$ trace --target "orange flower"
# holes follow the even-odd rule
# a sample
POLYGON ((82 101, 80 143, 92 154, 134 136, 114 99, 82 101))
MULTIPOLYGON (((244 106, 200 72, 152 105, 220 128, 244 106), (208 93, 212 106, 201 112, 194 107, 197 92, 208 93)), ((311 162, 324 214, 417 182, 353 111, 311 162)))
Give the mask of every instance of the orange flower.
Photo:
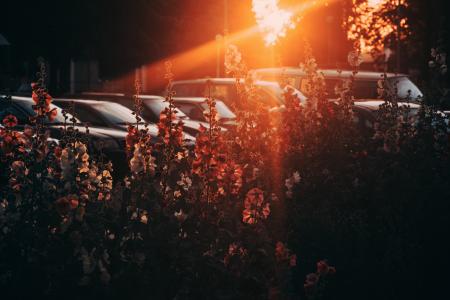
POLYGON ((7 115, 3 120, 3 124, 7 127, 15 127, 18 123, 18 121, 16 117, 15 116, 10 114, 11 115, 7 115))
POLYGON ((128 125, 128 133, 126 137, 126 146, 128 151, 131 151, 134 147, 138 140, 138 132, 135 126, 130 125, 129 127, 128 125))
POLYGON ((57 111, 55 107, 54 109, 50 110, 47 114, 49 120, 51 121, 55 120, 55 119, 57 115, 57 111))
POLYGON ((289 255, 288 250, 284 245, 282 242, 277 242, 275 250, 275 255, 278 261, 286 260, 287 259, 289 255))
POLYGON ((38 94, 34 91, 32 93, 32 99, 36 105, 37 104, 39 103, 39 98, 38 94))
POLYGON ((74 196, 76 195, 71 195, 70 198, 70 203, 71 209, 76 209, 78 207, 79 203, 78 197, 74 196))
POLYGON ((253 188, 247 193, 246 198, 244 202, 243 219, 244 223, 252 224, 256 224, 259 220, 263 219, 267 219, 270 213, 270 203, 264 203, 264 195, 262 190, 258 188, 253 188))
POLYGON ((57 200, 56 199, 55 207, 57 211, 60 215, 66 215, 70 212, 71 208, 71 204, 67 198, 68 197, 62 197, 57 200))

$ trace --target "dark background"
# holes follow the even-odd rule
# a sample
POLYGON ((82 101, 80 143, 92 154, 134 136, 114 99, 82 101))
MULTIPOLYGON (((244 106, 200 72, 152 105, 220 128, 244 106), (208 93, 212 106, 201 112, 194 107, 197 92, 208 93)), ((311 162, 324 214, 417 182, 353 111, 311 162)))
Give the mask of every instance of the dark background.
MULTIPOLYGON (((51 64, 50 78, 54 78, 58 68, 64 82, 67 78, 70 59, 98 61, 100 79, 117 79, 140 66, 164 59, 215 39, 215 35, 224 33, 224 0, 78 0, 6 1, 0 3, 0 32, 11 44, 0 67, 3 78, 0 88, 14 89, 20 81, 27 81, 35 74, 37 57, 42 57, 51 64)), ((343 0, 331 4, 305 16, 296 28, 276 47, 284 65, 297 65, 302 59, 304 37, 311 43, 314 53, 322 67, 333 67, 345 65, 347 54, 351 47, 341 26, 346 7, 349 1, 343 0)), ((412 34, 408 42, 402 45, 402 71, 425 76, 430 47, 448 43, 447 0, 410 0, 408 12, 412 34)), ((228 0, 228 21, 230 34, 255 25, 251 9, 251 0, 228 0)), ((239 45, 250 68, 267 65, 267 60, 261 59, 269 54, 260 36, 255 36, 239 45)), ((182 77, 215 76, 215 61, 209 60, 182 77)), ((297 4, 303 1, 281 0, 281 5, 297 4)), ((60 90, 65 91, 68 86, 61 86, 60 90)))

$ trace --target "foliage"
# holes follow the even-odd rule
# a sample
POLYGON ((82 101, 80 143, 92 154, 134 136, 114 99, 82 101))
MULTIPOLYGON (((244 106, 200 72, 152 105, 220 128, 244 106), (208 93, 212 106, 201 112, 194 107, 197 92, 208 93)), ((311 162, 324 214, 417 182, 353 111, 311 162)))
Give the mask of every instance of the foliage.
POLYGON ((370 126, 359 126, 352 94, 353 76, 336 87, 337 101, 327 100, 323 75, 317 71, 316 62, 307 46, 306 61, 301 65, 307 75, 309 90, 306 105, 302 105, 287 85, 283 108, 268 111, 251 81, 245 74, 240 55, 235 48, 230 54, 240 58, 227 60, 230 71, 235 73, 239 100, 234 107, 237 117, 236 126, 225 131, 219 126, 214 98, 206 94, 208 127, 201 127, 194 146, 183 139, 182 122, 176 122, 171 87, 172 74, 170 62, 166 64, 168 108, 160 114, 158 139, 152 139, 141 117, 140 84, 136 81, 135 112, 136 124, 130 124, 126 144, 130 170, 123 182, 113 182, 110 163, 95 160, 88 152, 87 141, 73 130, 73 124, 65 124, 65 134, 58 145, 48 139, 43 119, 53 117, 49 107, 51 99, 41 81, 33 86, 36 115, 35 127, 26 127, 22 133, 15 130, 16 120, 11 114, 4 119, 0 135, 1 178, 0 199, 0 283, 8 298, 38 297, 93 298, 151 297, 158 299, 293 299, 390 298, 423 295, 430 292, 419 284, 428 274, 417 271, 429 266, 423 258, 444 259, 448 249, 427 233, 437 231, 443 236, 448 233, 449 155, 448 122, 431 107, 423 106, 416 112, 384 89, 384 80, 379 81, 380 96, 385 101, 370 126), (383 289, 378 287, 383 278, 383 289), (337 268, 329 265, 326 258, 337 268))

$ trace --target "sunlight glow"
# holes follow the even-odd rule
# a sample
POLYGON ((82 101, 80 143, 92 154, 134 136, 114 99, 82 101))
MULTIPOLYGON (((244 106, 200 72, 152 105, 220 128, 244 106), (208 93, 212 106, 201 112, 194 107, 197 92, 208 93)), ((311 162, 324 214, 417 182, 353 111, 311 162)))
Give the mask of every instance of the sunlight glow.
POLYGON ((260 30, 264 35, 264 39, 266 46, 271 46, 275 45, 280 37, 285 37, 287 33, 288 29, 294 29, 297 23, 293 20, 294 16, 292 12, 279 8, 279 0, 252 0, 252 10, 255 15, 256 21, 260 30))

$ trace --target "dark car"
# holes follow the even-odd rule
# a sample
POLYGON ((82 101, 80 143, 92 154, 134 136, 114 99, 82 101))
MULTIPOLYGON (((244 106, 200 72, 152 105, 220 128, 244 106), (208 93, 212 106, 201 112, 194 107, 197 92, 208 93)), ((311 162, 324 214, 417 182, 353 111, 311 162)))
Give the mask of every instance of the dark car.
MULTIPOLYGON (((98 127, 111 128, 127 131, 129 124, 136 124, 136 120, 132 110, 118 103, 106 101, 79 99, 54 99, 54 103, 64 108, 68 108, 73 102, 73 114, 83 122, 88 122, 93 125, 98 127)), ((158 135, 158 128, 156 124, 148 124, 149 135, 153 136, 155 143, 158 135)), ((194 137, 184 132, 184 138, 188 143, 192 143, 196 140, 194 137)), ((141 126, 145 125, 142 121, 141 126)))
MULTIPOLYGON (((301 68, 295 67, 282 67, 280 68, 273 68, 257 69, 250 71, 253 78, 257 80, 280 81, 285 81, 298 89, 308 97, 308 80, 306 74, 301 68)), ((384 74, 379 72, 359 71, 355 76, 353 91, 355 99, 378 99, 378 81, 383 78, 384 74)), ((399 99, 415 101, 420 101, 423 95, 417 86, 411 81, 407 75, 403 74, 386 73, 387 87, 393 94, 397 93, 399 99)), ((336 85, 344 79, 349 79, 353 71, 343 71, 331 69, 317 70, 323 74, 325 81, 327 94, 330 99, 336 98, 335 89, 336 85)))
MULTIPOLYGON (((206 78, 202 79, 173 81, 172 88, 177 97, 204 97, 211 92, 211 96, 216 99, 223 101, 231 110, 239 100, 236 85, 236 79, 232 78, 206 78)), ((283 104, 285 88, 281 87, 278 82, 257 80, 253 82, 254 87, 256 88, 257 98, 260 103, 268 107, 275 107, 283 104)), ((301 102, 306 101, 306 97, 298 90, 292 87, 293 94, 297 96, 301 102)), ((245 80, 241 80, 242 85, 245 80)))
MULTIPOLYGON (((125 144, 126 132, 112 129, 89 126, 89 146, 90 151, 97 151, 102 150, 108 159, 112 160, 115 168, 116 174, 122 173, 127 169, 127 164, 124 164, 126 155, 125 152, 125 144)), ((14 96, 10 98, 4 97, 0 97, 0 119, 2 119, 7 115, 11 114, 17 117, 18 121, 17 130, 23 130, 25 125, 32 125, 29 118, 36 115, 32 107, 34 103, 32 99, 28 97, 18 97, 14 96)), ((65 120, 60 107, 51 104, 51 109, 56 109, 56 115, 53 121, 46 119, 46 127, 50 132, 50 136, 59 141, 62 137, 65 120)), ((74 128, 82 134, 85 132, 85 126, 78 120, 74 128)))
MULTIPOLYGON (((142 118, 146 121, 155 124, 159 122, 161 112, 168 108, 169 104, 164 97, 153 95, 139 95, 142 102, 142 118)), ((134 95, 127 96, 124 94, 100 93, 84 93, 85 96, 91 96, 97 100, 108 101, 118 103, 132 110, 134 106, 134 95)), ((208 127, 207 123, 191 119, 179 109, 176 109, 176 115, 177 119, 183 121, 183 131, 195 137, 198 133, 200 125, 208 127)))

